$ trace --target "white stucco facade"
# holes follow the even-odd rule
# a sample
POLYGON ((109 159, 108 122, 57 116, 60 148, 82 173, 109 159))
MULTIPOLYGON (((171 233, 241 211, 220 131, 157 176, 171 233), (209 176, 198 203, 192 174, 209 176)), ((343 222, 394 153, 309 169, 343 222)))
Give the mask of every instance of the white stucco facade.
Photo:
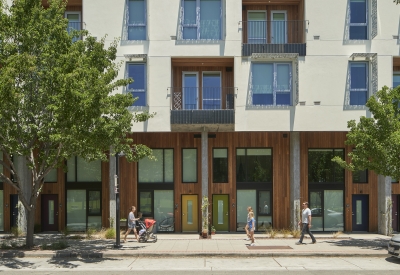
MULTIPOLYGON (((142 41, 127 40, 127 29, 126 25, 127 5, 125 0, 114 1, 102 0, 82 0, 82 17, 86 28, 93 36, 100 37, 107 35, 107 41, 117 37, 121 38, 118 49, 118 59, 122 64, 119 77, 126 77, 126 68, 125 63, 130 61, 124 55, 141 54, 147 55, 145 62, 146 70, 147 106, 143 108, 132 107, 132 111, 146 110, 157 113, 156 117, 145 123, 134 124, 133 131, 164 132, 171 131, 170 121, 171 95, 169 88, 173 85, 172 80, 171 59, 187 57, 210 58, 234 58, 234 86, 238 88, 235 97, 235 131, 347 131, 347 121, 368 115, 367 108, 346 108, 346 88, 348 84, 349 62, 353 53, 371 53, 377 55, 377 85, 378 89, 385 85, 391 86, 393 74, 393 58, 399 55, 399 41, 392 36, 399 34, 397 19, 400 13, 400 7, 389 1, 376 1, 377 10, 375 15, 372 10, 373 0, 368 2, 368 40, 348 40, 349 9, 347 0, 305 0, 304 6, 305 29, 307 55, 298 57, 298 75, 293 67, 293 81, 298 81, 298 99, 290 106, 270 108, 258 107, 249 108, 247 101, 250 87, 251 65, 254 60, 251 56, 242 56, 242 0, 222 0, 222 41, 195 41, 179 40, 179 33, 181 0, 146 0, 147 39, 142 41), (373 16, 377 23, 377 35, 371 40, 373 16)), ((372 81, 371 60, 366 60, 369 65, 369 81, 372 81)), ((368 92, 373 93, 371 83, 368 92)))

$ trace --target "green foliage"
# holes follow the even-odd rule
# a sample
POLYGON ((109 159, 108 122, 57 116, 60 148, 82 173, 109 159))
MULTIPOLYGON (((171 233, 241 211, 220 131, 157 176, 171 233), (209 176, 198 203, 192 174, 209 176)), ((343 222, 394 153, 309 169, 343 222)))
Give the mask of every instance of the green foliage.
POLYGON ((64 237, 66 237, 70 235, 70 231, 68 227, 65 227, 61 232, 64 237))
POLYGON ((11 229, 11 234, 15 237, 17 238, 23 235, 23 231, 17 226, 13 227, 11 229))
MULTIPOLYGON (((133 81, 132 79, 117 79, 120 66, 116 61, 118 40, 106 41, 105 37, 97 39, 84 30, 67 34, 68 20, 64 16, 67 0, 48 0, 49 8, 43 9, 41 0, 13 0, 11 7, 4 1, 0 1, 0 126, 0 146, 5 162, 0 162, 6 170, 15 171, 12 159, 12 154, 24 157, 32 175, 31 194, 26 193, 18 173, 14 173, 14 181, 0 171, 0 179, 13 186, 18 192, 19 197, 29 214, 35 206, 43 184, 43 179, 52 169, 65 166, 65 160, 77 155, 88 161, 108 159, 107 152, 111 147, 117 152, 124 152, 128 160, 136 161, 151 154, 151 150, 143 145, 134 143, 127 135, 131 130, 132 122, 142 122, 156 115, 146 113, 133 115, 128 109, 134 101, 130 93, 121 93, 115 92, 133 81), (74 42, 74 38, 85 37, 74 42)), ((33 242, 33 229, 28 227, 27 241, 33 242)), ((26 242, 29 248, 34 244, 26 242)))
POLYGON ((373 96, 370 97, 366 105, 369 109, 372 115, 371 117, 361 117, 358 123, 354 120, 348 122, 349 133, 347 135, 346 145, 350 145, 356 148, 348 154, 351 162, 347 163, 346 161, 336 157, 333 160, 345 168, 355 171, 368 169, 374 171, 378 174, 391 177, 395 179, 400 178, 400 87, 391 89, 385 86, 373 96))
POLYGON ((68 245, 67 241, 63 240, 60 240, 60 241, 49 244, 46 243, 41 246, 41 249, 44 250, 60 250, 64 249, 68 247, 68 245))
POLYGON ((116 236, 116 230, 113 228, 108 228, 105 233, 105 235, 104 235, 106 239, 114 239, 116 236))
POLYGON ((96 229, 92 228, 88 228, 86 232, 86 238, 88 239, 92 239, 94 234, 96 233, 96 229))

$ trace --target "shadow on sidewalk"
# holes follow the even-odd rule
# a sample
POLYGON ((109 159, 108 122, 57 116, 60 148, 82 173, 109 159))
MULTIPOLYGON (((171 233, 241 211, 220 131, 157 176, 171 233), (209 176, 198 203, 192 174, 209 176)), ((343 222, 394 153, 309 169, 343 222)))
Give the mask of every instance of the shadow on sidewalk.
POLYGON ((18 258, 0 258, 0 265, 3 266, 13 269, 32 268, 33 268, 34 264, 22 260, 18 258))
POLYGON ((355 247, 363 249, 382 250, 386 250, 387 248, 388 240, 380 239, 373 240, 359 239, 351 239, 347 240, 343 240, 329 241, 331 240, 324 241, 334 246, 349 247, 355 247))
POLYGON ((106 261, 120 261, 120 259, 110 258, 52 258, 47 261, 48 264, 51 264, 58 268, 66 268, 71 269, 76 268, 80 266, 77 262, 84 263, 82 264, 93 263, 100 263, 106 261))

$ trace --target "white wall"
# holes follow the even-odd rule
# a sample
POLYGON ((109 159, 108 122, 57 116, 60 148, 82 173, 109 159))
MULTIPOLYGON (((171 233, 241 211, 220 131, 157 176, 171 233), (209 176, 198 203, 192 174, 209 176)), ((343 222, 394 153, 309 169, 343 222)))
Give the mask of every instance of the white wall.
MULTIPOLYGON (((287 108, 253 109, 246 108, 246 100, 248 93, 250 62, 248 57, 241 57, 241 30, 239 24, 242 13, 241 0, 222 0, 225 7, 224 32, 225 40, 214 43, 200 43, 171 40, 171 36, 177 36, 180 0, 147 0, 148 41, 121 41, 118 51, 119 60, 125 62, 124 54, 147 54, 147 79, 149 112, 157 112, 157 116, 146 123, 135 124, 133 130, 154 132, 170 131, 170 99, 167 88, 172 86, 171 77, 171 57, 234 57, 234 86, 239 88, 235 99, 236 131, 347 131, 347 120, 356 119, 363 115, 369 115, 367 110, 345 110, 344 105, 349 57, 354 53, 378 53, 378 89, 384 85, 391 86, 392 76, 392 56, 399 56, 399 43, 392 37, 399 34, 400 7, 389 1, 378 0, 378 34, 374 39, 365 41, 345 41, 347 8, 348 0, 305 0, 305 17, 308 21, 307 38, 307 57, 299 57, 299 101, 306 101, 305 107, 299 105, 287 108), (321 101, 321 106, 314 106, 314 101, 321 101), (314 35, 320 35, 320 40, 314 40, 314 35)), ((107 34, 109 42, 115 37, 121 37, 124 29, 125 1, 93 0, 83 0, 83 19, 89 31, 95 36, 101 37, 107 34)), ((126 66, 122 66, 119 77, 124 77, 126 66)))

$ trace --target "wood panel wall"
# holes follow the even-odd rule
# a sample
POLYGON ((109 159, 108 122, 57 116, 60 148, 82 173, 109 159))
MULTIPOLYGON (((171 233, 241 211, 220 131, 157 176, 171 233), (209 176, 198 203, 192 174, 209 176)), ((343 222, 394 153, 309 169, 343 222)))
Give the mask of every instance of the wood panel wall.
MULTIPOLYGON (((300 156, 301 168, 301 201, 308 201, 308 149, 315 148, 344 148, 345 160, 349 161, 348 153, 352 150, 352 147, 343 145, 346 138, 346 132, 303 132, 300 134, 301 140, 301 152, 300 156)), ((369 195, 369 231, 374 232, 378 230, 377 214, 377 208, 376 206, 378 201, 377 192, 377 175, 370 170, 368 176, 369 180, 368 184, 352 183, 352 172, 348 170, 345 170, 345 185, 344 190, 345 218, 345 231, 352 231, 352 194, 360 194, 369 195)))
POLYGON ((393 57, 393 72, 400 72, 400 57, 393 57))
MULTIPOLYGON (((214 133, 216 138, 208 138, 208 150, 209 172, 208 176, 209 198, 211 200, 213 194, 225 194, 229 195, 230 204, 229 208, 230 214, 230 231, 236 231, 236 208, 232 206, 233 202, 236 206, 236 176, 235 151, 237 147, 270 147, 273 151, 273 206, 274 210, 273 219, 273 224, 278 228, 288 227, 290 211, 288 207, 282 207, 283 204, 289 206, 289 169, 282 169, 282 167, 289 167, 289 136, 283 137, 284 133, 278 132, 271 133, 261 132, 241 132, 239 133, 214 133), (228 183, 212 183, 212 149, 216 147, 228 148, 228 183)), ((181 231, 181 195, 186 194, 197 194, 200 202, 201 200, 201 138, 194 138, 195 133, 138 133, 131 136, 135 142, 145 144, 151 148, 174 148, 174 203, 179 206, 175 211, 175 229, 177 232, 181 231), (182 148, 198 148, 198 183, 182 183, 181 169, 182 163, 182 148)), ((137 163, 124 163, 121 167, 121 173, 124 177, 124 184, 127 182, 121 195, 121 216, 127 216, 130 204, 137 205, 137 163)), ((199 204, 198 209, 199 218, 201 214, 199 204)), ((213 208, 210 206, 210 214, 213 208)))

